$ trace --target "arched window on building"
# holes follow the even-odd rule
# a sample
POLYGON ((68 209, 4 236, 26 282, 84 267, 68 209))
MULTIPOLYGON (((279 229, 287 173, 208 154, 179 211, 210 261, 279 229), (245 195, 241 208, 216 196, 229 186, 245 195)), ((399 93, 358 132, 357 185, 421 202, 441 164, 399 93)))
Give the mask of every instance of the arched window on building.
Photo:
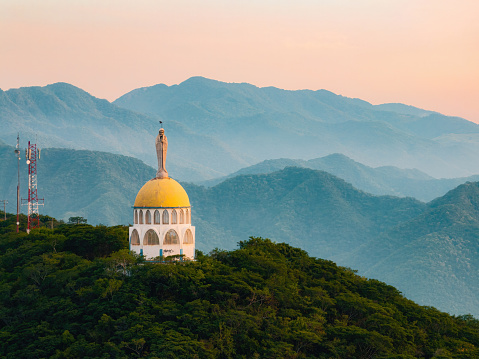
POLYGON ((143 212, 144 211, 140 210, 139 215, 139 224, 143 224, 143 212))
POLYGON ((193 237, 192 233, 190 229, 187 229, 185 233, 185 237, 183 243, 186 244, 193 244, 193 237))
POLYGON ((186 211, 186 223, 189 224, 190 222, 190 216, 188 208, 186 211))
POLYGON ((131 241, 131 245, 140 245, 140 242, 139 235, 136 229, 135 228, 132 232, 130 240, 131 241))
POLYGON ((184 220, 184 212, 182 208, 180 211, 180 224, 184 224, 185 223, 184 220))
POLYGON ((176 210, 173 210, 171 216, 171 224, 177 224, 177 214, 176 210))
POLYGON ((169 224, 169 215, 167 210, 164 210, 163 213, 162 218, 163 216, 162 220, 163 224, 169 224))
POLYGON ((151 214, 149 210, 147 210, 145 214, 145 223, 147 224, 151 224, 151 214))
POLYGON ((134 212, 134 224, 138 224, 138 212, 136 209, 134 212))
POLYGON ((176 231, 172 229, 170 229, 165 235, 164 241, 164 245, 171 245, 178 244, 179 242, 178 235, 176 231))
POLYGON ((144 237, 143 244, 146 245, 159 245, 159 238, 155 231, 152 229, 151 229, 147 231, 144 237))
POLYGON ((160 212, 157 210, 155 210, 154 215, 154 224, 161 224, 160 216, 160 212))

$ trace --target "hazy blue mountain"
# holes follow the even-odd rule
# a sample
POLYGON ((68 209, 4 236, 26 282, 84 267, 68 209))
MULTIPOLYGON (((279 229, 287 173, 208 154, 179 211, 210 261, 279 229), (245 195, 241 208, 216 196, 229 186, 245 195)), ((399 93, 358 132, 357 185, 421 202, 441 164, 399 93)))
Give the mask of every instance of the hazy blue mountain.
POLYGON ((372 105, 362 100, 343 97, 324 90, 287 91, 271 87, 260 88, 247 84, 230 84, 198 77, 194 77, 178 85, 170 86, 160 85, 134 90, 113 102, 123 107, 180 122, 200 134, 207 134, 220 138, 243 155, 247 155, 256 162, 279 157, 308 159, 335 153, 341 153, 355 160, 373 167, 391 165, 403 168, 417 168, 437 177, 457 177, 479 173, 479 167, 473 152, 479 149, 479 126, 464 119, 444 116, 437 113, 399 104, 372 105), (470 140, 464 142, 464 135, 470 140))
POLYGON ((359 268, 364 275, 386 281, 396 286, 406 295, 422 304, 430 304, 454 313, 464 313, 469 312, 478 317, 479 312, 479 182, 468 182, 450 191, 445 195, 427 204, 427 208, 422 214, 387 231, 348 256, 344 260, 359 268))
POLYGON ((343 97, 325 90, 313 91, 287 91, 271 87, 261 88, 247 84, 230 84, 198 77, 194 77, 178 85, 172 86, 159 85, 135 90, 121 97, 112 104, 105 100, 98 99, 71 85, 59 83, 42 87, 28 87, 0 92, 0 139, 13 146, 18 131, 23 139, 35 141, 42 147, 65 147, 79 149, 106 151, 136 157, 154 167, 156 161, 152 147, 153 139, 158 129, 158 121, 162 119, 170 141, 169 162, 180 180, 199 181, 222 176, 261 161, 277 157, 308 159, 339 153, 372 167, 388 165, 403 168, 416 168, 436 177, 460 177, 479 173, 479 164, 474 155, 479 149, 479 126, 463 119, 450 117, 400 104, 389 104, 374 106, 362 100, 343 97))
POLYGON ((357 188, 369 193, 377 195, 392 195, 402 197, 412 197, 426 202, 443 195, 448 191, 467 181, 479 181, 479 175, 462 178, 436 179, 416 169, 401 169, 391 166, 385 166, 374 168, 359 163, 341 154, 334 154, 306 161, 298 159, 285 159, 267 160, 242 169, 227 176, 201 182, 199 183, 206 186, 213 186, 229 178, 245 174, 264 174, 277 171, 289 166, 301 167, 325 171, 345 180, 357 188))
POLYGON ((402 114, 406 115, 410 115, 420 117, 424 117, 438 112, 425 110, 412 106, 399 103, 388 103, 384 104, 376 105, 375 108, 382 111, 388 111, 402 114))
MULTIPOLYGON (((39 209, 40 213, 66 220, 72 216, 81 216, 88 219, 88 223, 97 224, 101 223, 110 225, 119 224, 126 224, 131 223, 133 202, 139 189, 147 181, 155 176, 156 171, 139 160, 131 157, 95 151, 60 149, 44 149, 37 164, 38 197, 45 199, 44 206, 39 209)), ((9 201, 7 212, 16 213, 17 161, 13 153, 14 147, 0 144, 0 161, 2 165, 0 171, 0 197, 9 201)), ((21 198, 28 198, 27 166, 22 153, 21 168, 21 198)), ((22 212, 26 214, 26 206, 22 206, 22 212)))
MULTIPOLYGON (((154 139, 159 128, 158 118, 121 108, 104 100, 93 97, 83 90, 65 83, 58 83, 42 87, 30 87, 10 90, 5 92, 0 90, 0 139, 11 145, 15 144, 18 131, 24 148, 27 140, 35 142, 41 147, 63 147, 76 149, 99 150, 136 157, 153 166, 156 164, 156 155, 154 147, 154 139)), ((168 159, 169 167, 183 180, 206 179, 223 175, 252 163, 233 151, 222 141, 207 135, 199 136, 183 125, 174 121, 168 121, 167 135, 170 140, 170 149, 168 159)))
POLYGON ((349 183, 325 172, 295 167, 288 167, 280 171, 263 175, 244 175, 235 177, 210 188, 186 184, 185 187, 190 197, 197 226, 197 241, 208 248, 214 247, 233 248, 236 242, 248 234, 271 238, 300 246, 315 255, 331 258, 349 251, 368 241, 384 231, 421 213, 425 207, 423 203, 411 198, 400 198, 389 196, 374 196, 356 189, 349 183), (216 229, 213 233, 202 228, 203 222, 216 229))

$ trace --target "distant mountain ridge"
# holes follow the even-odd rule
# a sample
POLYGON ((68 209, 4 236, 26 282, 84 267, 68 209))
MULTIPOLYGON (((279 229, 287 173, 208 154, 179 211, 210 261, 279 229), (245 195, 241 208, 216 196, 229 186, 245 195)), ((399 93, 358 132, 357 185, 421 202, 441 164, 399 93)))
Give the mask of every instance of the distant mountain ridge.
POLYGON ((313 91, 308 90, 288 91, 270 87, 259 88, 249 84, 230 84, 198 77, 194 77, 178 85, 170 86, 160 85, 134 90, 113 102, 122 107, 181 122, 196 132, 220 137, 232 147, 258 161, 279 157, 292 158, 315 158, 337 152, 373 167, 391 165, 403 168, 417 168, 437 177, 457 177, 478 173, 479 168, 472 154, 479 149, 479 125, 456 117, 450 117, 400 104, 388 104, 375 106, 361 100, 342 97, 325 90, 313 91), (466 135, 469 139, 466 144, 463 139, 466 135))
POLYGON ((416 169, 401 169, 391 166, 385 166, 374 168, 359 163, 341 154, 334 154, 306 161, 297 159, 285 159, 267 160, 242 169, 227 176, 198 183, 207 186, 213 186, 229 178, 245 174, 264 174, 281 170, 289 166, 308 168, 327 172, 345 180, 357 188, 369 193, 377 195, 392 195, 402 197, 412 197, 427 202, 443 195, 448 191, 467 181, 479 181, 479 175, 461 178, 441 179, 436 179, 416 169))
POLYGON ((449 178, 467 176, 479 173, 479 166, 474 155, 479 149, 479 126, 463 119, 447 116, 401 104, 372 105, 362 100, 343 97, 324 90, 287 91, 275 88, 260 88, 247 84, 230 84, 198 77, 194 77, 174 86, 158 85, 131 91, 112 103, 94 97, 82 90, 65 83, 0 91, 0 139, 13 146, 18 131, 21 138, 36 139, 41 147, 60 147, 106 151, 136 157, 154 167, 156 160, 150 146, 159 126, 158 121, 162 120, 171 144, 169 162, 180 180, 199 181, 223 176, 255 163, 277 157, 309 159, 339 153, 372 167, 391 166, 402 168, 416 168, 433 176, 449 178))
MULTIPOLYGON (((75 149, 97 150, 137 157, 153 166, 156 162, 154 147, 154 139, 159 127, 158 118, 142 114, 115 106, 106 100, 99 99, 76 87, 65 83, 58 83, 42 87, 30 87, 0 92, 0 124, 2 128, 0 139, 13 146, 18 132, 22 141, 36 141, 42 148, 63 147, 75 149)), ((170 143, 169 166, 182 178, 187 179, 216 177, 227 173, 228 168, 235 169, 230 163, 237 164, 242 167, 249 164, 242 159, 236 159, 237 155, 231 152, 224 143, 208 136, 202 136, 201 141, 186 127, 175 121, 168 121, 170 143), (221 171, 211 168, 218 160, 225 166, 221 171)))

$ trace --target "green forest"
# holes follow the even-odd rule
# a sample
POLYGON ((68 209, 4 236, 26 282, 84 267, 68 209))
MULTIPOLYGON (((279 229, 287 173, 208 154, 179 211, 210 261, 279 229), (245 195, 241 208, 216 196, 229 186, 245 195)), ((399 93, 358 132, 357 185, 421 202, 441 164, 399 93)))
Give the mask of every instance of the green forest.
POLYGON ((238 243, 237 249, 229 251, 216 249, 205 255, 198 251, 196 261, 186 262, 150 263, 128 251, 128 228, 123 226, 110 227, 60 223, 48 217, 40 218, 48 226, 33 230, 28 236, 24 231, 24 217, 20 234, 15 232, 15 218, 10 214, 7 220, 0 222, 0 358, 350 358, 479 358, 479 321, 470 315, 452 316, 430 307, 420 306, 402 296, 398 290, 384 283, 358 276, 353 269, 341 267, 330 261, 312 257, 303 250, 267 239, 251 237, 238 243))

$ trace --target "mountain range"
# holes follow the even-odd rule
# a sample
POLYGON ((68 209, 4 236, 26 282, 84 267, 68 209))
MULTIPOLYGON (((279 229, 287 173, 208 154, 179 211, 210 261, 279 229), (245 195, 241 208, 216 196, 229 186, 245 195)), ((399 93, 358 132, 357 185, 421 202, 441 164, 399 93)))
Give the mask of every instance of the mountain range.
MULTIPOLYGON (((227 179, 211 188, 183 182, 189 196, 193 211, 193 222, 197 230, 197 248, 208 252, 215 248, 234 249, 237 243, 251 236, 261 236, 303 248, 314 256, 333 260, 341 265, 359 269, 361 275, 382 280, 395 285, 407 296, 424 305, 433 305, 443 310, 458 314, 471 313, 477 316, 479 292, 477 280, 479 225, 477 221, 479 204, 478 183, 468 182, 427 203, 411 198, 372 195, 356 188, 342 179, 323 171, 297 167, 286 167, 278 171, 265 174, 246 174, 227 179)), ((155 170, 135 158, 94 151, 57 149, 45 149, 38 163, 39 196, 45 198, 45 206, 39 212, 65 219, 72 216, 83 216, 91 223, 131 223, 132 205, 137 192, 144 183, 155 175, 155 170)), ((0 171, 0 194, 11 201, 6 208, 14 208, 16 181, 16 160, 11 146, 0 145, 0 162, 9 165, 0 171)), ((355 164, 341 156, 332 156, 326 159, 332 164, 336 158, 338 167, 355 164)), ((22 176, 22 198, 26 197, 26 176, 22 176)), ((423 178, 423 174, 413 171, 409 176, 423 178)), ((26 170, 25 160, 21 159, 22 175, 26 170)), ((404 173, 399 169, 390 173, 404 173)), ((351 173, 358 167, 352 165, 351 173)))
MULTIPOLYGON (((424 305, 433 305, 452 313, 479 315, 478 252, 479 225, 476 220, 479 206, 478 183, 463 183, 478 177, 467 177, 479 172, 475 159, 478 142, 479 126, 468 121, 400 104, 373 105, 361 100, 342 97, 327 91, 286 91, 274 88, 260 88, 247 84, 228 84, 202 78, 192 78, 177 86, 159 85, 132 91, 112 103, 94 97, 71 85, 62 83, 0 92, 0 146, 0 194, 14 203, 16 182, 16 162, 12 146, 19 131, 22 140, 36 141, 43 150, 38 166, 40 196, 46 199, 43 213, 64 219, 78 215, 88 218, 90 223, 118 224, 131 222, 131 206, 138 189, 155 174, 156 160, 153 143, 161 119, 169 139, 168 169, 175 179, 197 183, 182 183, 190 196, 199 249, 208 251, 216 247, 230 249, 249 236, 262 236, 301 247, 312 255, 337 261, 341 265, 360 269, 360 273, 395 285, 409 297, 424 305)), ((26 189, 25 162, 21 159, 22 190, 26 189)))
POLYGON ((0 139, 13 146, 18 131, 23 139, 36 140, 40 147, 65 147, 77 149, 99 150, 136 157, 154 167, 156 160, 149 144, 158 129, 158 121, 162 119, 170 144, 170 166, 182 181, 199 181, 220 177, 261 161, 279 157, 307 159, 322 157, 334 153, 341 153, 363 164, 374 167, 390 165, 402 168, 416 168, 432 176, 452 178, 474 175, 479 172, 475 154, 479 148, 479 126, 461 118, 451 117, 401 104, 387 104, 375 106, 362 100, 348 98, 323 90, 288 91, 270 87, 261 88, 248 84, 230 84, 198 77, 194 77, 174 86, 159 85, 133 90, 112 103, 94 97, 80 89, 65 83, 0 91, 0 139))
POLYGON ((210 188, 185 185, 192 200, 198 231, 197 239, 221 248, 232 248, 232 241, 239 241, 247 234, 272 238, 277 241, 289 243, 302 248, 312 255, 333 260, 341 265, 359 269, 361 275, 382 280, 395 286, 408 297, 424 305, 432 305, 452 313, 471 313, 478 317, 479 299, 479 182, 468 182, 426 204, 410 198, 400 198, 389 196, 374 196, 358 190, 342 180, 325 172, 301 168, 288 167, 280 171, 261 175, 244 175, 235 177, 210 188))

